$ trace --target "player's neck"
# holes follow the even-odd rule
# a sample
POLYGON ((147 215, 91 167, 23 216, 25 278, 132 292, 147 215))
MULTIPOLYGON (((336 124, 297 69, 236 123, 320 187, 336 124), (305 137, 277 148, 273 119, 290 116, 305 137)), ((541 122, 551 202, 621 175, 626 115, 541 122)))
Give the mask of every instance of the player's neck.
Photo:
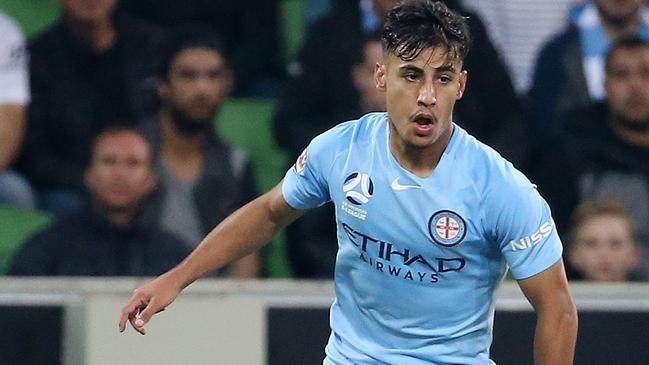
POLYGON ((450 141, 453 128, 443 135, 432 145, 425 147, 421 147, 406 143, 398 138, 393 138, 396 132, 391 133, 390 142, 390 148, 391 152, 401 167, 420 177, 425 178, 431 175, 437 166, 444 152, 450 141))

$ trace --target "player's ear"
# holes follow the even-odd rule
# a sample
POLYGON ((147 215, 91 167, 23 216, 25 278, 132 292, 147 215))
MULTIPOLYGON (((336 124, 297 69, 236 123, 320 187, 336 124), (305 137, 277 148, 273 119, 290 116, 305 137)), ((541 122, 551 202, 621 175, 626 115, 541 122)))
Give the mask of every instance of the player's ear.
POLYGON ((374 74, 375 84, 376 88, 380 90, 385 91, 386 81, 386 67, 385 63, 381 63, 377 62, 375 65, 375 69, 374 74))
POLYGON ((456 99, 457 100, 461 99, 464 94, 466 87, 468 79, 468 74, 466 70, 462 70, 460 74, 459 80, 459 87, 457 92, 456 99))

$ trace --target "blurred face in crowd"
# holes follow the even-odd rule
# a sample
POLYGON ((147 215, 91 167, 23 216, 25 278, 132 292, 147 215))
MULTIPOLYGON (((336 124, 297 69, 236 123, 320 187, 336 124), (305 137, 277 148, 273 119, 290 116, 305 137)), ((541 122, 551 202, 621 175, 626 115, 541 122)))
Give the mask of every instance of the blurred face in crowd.
POLYGON ((390 148, 397 154, 401 151, 431 149, 442 151, 450 139, 452 132, 452 116, 455 103, 462 97, 466 84, 467 72, 463 70, 461 59, 449 57, 449 52, 445 47, 425 48, 414 60, 406 61, 391 53, 387 53, 382 63, 376 65, 375 74, 376 87, 386 92, 386 103, 390 124, 390 148))
POLYGON ((214 118, 225 97, 229 95, 232 88, 232 78, 224 57, 215 50, 207 48, 187 48, 178 53, 172 60, 166 80, 162 80, 158 88, 158 92, 163 102, 164 106, 172 112, 175 121, 181 129, 188 131, 200 131, 211 127, 214 118))
POLYGON ((105 20, 111 17, 116 7, 118 0, 59 0, 60 4, 61 4, 65 15, 77 21, 90 23, 105 20))
POLYGON ((649 125, 649 46, 637 46, 635 47, 624 47, 616 49, 609 59, 606 75, 606 88, 609 105, 615 117, 623 119, 629 125, 649 125))
POLYGON ((638 16, 640 8, 645 4, 645 0, 594 0, 601 16, 607 21, 616 24, 623 24, 630 21, 635 17, 638 16))
POLYGON ((139 133, 132 131, 116 131, 102 134, 98 139, 94 147, 91 162, 85 173, 85 181, 93 195, 95 202, 104 208, 114 211, 133 209, 138 207, 141 200, 145 197, 155 188, 156 178, 152 165, 152 153, 151 146, 139 133))
POLYGON ((639 264, 639 250, 632 236, 632 228, 628 220, 616 215, 604 214, 591 217, 583 222, 575 231, 572 244, 569 251, 569 259, 571 263, 583 276, 585 280, 602 281, 622 281, 627 280, 628 274, 639 264))
POLYGON ((365 43, 363 51, 363 59, 362 63, 355 65, 352 70, 352 80, 355 87, 359 92, 361 100, 363 112, 382 111, 386 111, 385 92, 377 88, 374 81, 373 75, 376 64, 381 62, 382 58, 382 43, 378 40, 370 40, 365 43))

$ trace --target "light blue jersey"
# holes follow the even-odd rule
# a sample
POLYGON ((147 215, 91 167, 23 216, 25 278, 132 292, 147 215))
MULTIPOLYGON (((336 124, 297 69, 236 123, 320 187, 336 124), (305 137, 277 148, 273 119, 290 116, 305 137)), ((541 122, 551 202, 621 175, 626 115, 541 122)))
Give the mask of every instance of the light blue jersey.
POLYGON ((489 358, 494 307, 494 290, 501 281, 508 265, 515 279, 524 279, 547 269, 561 258, 562 247, 547 205, 530 182, 505 159, 455 125, 450 142, 431 176, 420 178, 401 167, 389 150, 389 128, 386 113, 373 113, 354 121, 343 123, 315 138, 286 175, 281 189, 289 206, 300 209, 313 208, 331 200, 335 206, 339 250, 337 256, 335 272, 336 299, 331 308, 330 324, 332 331, 326 350, 325 364, 436 364, 493 365, 489 358))

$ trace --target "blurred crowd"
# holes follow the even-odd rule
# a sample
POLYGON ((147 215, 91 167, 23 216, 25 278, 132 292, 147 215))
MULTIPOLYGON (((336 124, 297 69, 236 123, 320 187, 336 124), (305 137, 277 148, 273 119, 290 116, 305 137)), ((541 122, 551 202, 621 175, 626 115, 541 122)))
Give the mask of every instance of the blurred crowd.
MULTIPOLYGON (((149 276, 161 274, 182 260, 218 222, 260 193, 253 159, 240 147, 227 143, 215 130, 215 121, 223 104, 235 98, 271 98, 276 106, 271 122, 276 142, 294 161, 313 137, 337 124, 368 112, 385 110, 384 95, 375 88, 372 75, 381 54, 380 30, 384 16, 397 0, 128 0, 59 0, 60 13, 55 22, 27 40, 17 20, 0 11, 0 206, 47 212, 54 217, 52 224, 30 236, 12 255, 8 275, 123 276, 149 276), (287 55, 287 16, 303 22, 297 54, 287 55), (288 2, 300 3, 300 14, 287 14, 288 2)), ((469 73, 467 91, 455 108, 455 122, 503 155, 529 177, 549 203, 564 246, 564 255, 571 280, 617 281, 649 280, 649 6, 645 0, 448 0, 444 3, 468 17, 474 43, 464 65, 469 73)), ((326 205, 312 211, 285 229, 287 258, 295 278, 332 278, 337 247, 333 207, 326 205)), ((213 276, 246 278, 267 276, 264 253, 254 253, 213 276)))

